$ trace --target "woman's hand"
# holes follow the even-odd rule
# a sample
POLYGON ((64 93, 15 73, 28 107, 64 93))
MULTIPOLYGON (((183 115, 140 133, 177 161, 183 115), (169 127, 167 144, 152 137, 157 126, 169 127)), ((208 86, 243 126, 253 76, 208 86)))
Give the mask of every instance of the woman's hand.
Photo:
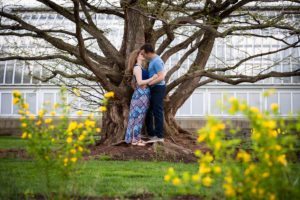
POLYGON ((155 74, 151 77, 154 79, 158 78, 158 76, 159 75, 155 74))

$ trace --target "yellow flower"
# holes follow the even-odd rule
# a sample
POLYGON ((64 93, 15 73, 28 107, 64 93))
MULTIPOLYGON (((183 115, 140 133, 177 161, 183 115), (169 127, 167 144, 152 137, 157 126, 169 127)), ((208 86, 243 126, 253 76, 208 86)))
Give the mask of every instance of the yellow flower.
POLYGON ((276 130, 270 130, 269 132, 269 136, 275 138, 276 138, 278 134, 276 130))
POLYGON ((76 149, 72 149, 69 151, 73 154, 77 153, 76 152, 76 149))
POLYGON ((22 123, 21 126, 21 127, 26 128, 27 126, 27 124, 26 123, 22 123))
POLYGON ((264 172, 262 175, 263 178, 265 178, 269 177, 269 173, 268 172, 264 172))
POLYGON ((96 128, 96 132, 99 132, 97 133, 101 132, 101 128, 96 128))
POLYGON ((71 161, 75 163, 77 161, 77 157, 73 157, 72 156, 71 161))
POLYGON ((115 92, 110 91, 112 92, 108 92, 104 94, 104 97, 107 98, 113 98, 115 94, 113 93, 115 92))
POLYGON ((276 200, 276 195, 274 194, 270 194, 269 199, 270 200, 276 200))
POLYGON ((211 186, 212 182, 212 179, 208 176, 207 176, 203 178, 202 181, 203 185, 207 187, 211 186))
POLYGON ((56 114, 56 112, 55 111, 51 111, 50 114, 51 116, 55 116, 56 114))
POLYGON ((235 191, 233 187, 231 186, 233 185, 228 184, 224 184, 223 187, 225 190, 225 195, 228 197, 234 197, 235 195, 235 191))
POLYGON ((84 140, 85 136, 82 134, 81 134, 78 139, 80 141, 84 140))
POLYGON ((53 121, 52 120, 51 118, 47 118, 46 120, 45 118, 45 123, 48 124, 49 124, 53 121))
POLYGON ((34 120, 35 118, 36 117, 32 114, 30 114, 29 117, 30 120, 34 120))
POLYGON ((28 136, 27 132, 24 132, 21 137, 22 138, 24 139, 27 138, 27 134, 28 136))
POLYGON ((192 177, 192 181, 197 182, 201 181, 200 180, 200 174, 194 174, 192 177))
POLYGON ((21 97, 21 94, 19 90, 13 90, 12 92, 14 97, 21 97))
POLYGON ((249 155, 248 153, 243 151, 239 151, 237 155, 237 159, 243 160, 243 162, 247 162, 246 163, 250 161, 251 159, 250 153, 249 155))
POLYGON ((277 145, 274 146, 274 149, 278 151, 279 151, 283 148, 281 146, 277 144, 277 145))
POLYGON ((82 116, 83 112, 82 110, 78 111, 75 113, 79 116, 82 116))
POLYGON ((181 180, 180 179, 176 177, 177 178, 174 178, 172 182, 173 184, 173 185, 177 186, 181 184, 181 180))
POLYGON ((68 162, 68 158, 64 158, 64 163, 67 163, 68 162))
POLYGON ((255 107, 250 107, 250 111, 254 113, 259 113, 259 109, 255 107))
POLYGON ((224 123, 221 123, 217 124, 217 129, 220 130, 224 130, 225 128, 225 124, 224 123))
POLYGON ((271 108, 274 112, 278 111, 279 107, 277 103, 272 103, 270 107, 271 107, 271 108))
POLYGON ((21 106, 26 110, 29 108, 29 104, 27 103, 25 103, 21 106))
POLYGON ((56 127, 54 125, 50 125, 49 128, 51 130, 52 130, 56 127))
POLYGON ((85 126, 90 127, 95 127, 95 123, 96 125, 95 121, 90 120, 86 120, 85 122, 85 126))
POLYGON ((99 109, 100 112, 106 112, 107 110, 108 109, 104 106, 100 106, 99 109))
POLYGON ((219 141, 215 143, 215 147, 216 151, 219 151, 221 147, 221 142, 219 141))
POLYGON ((70 123, 69 124, 67 131, 69 133, 76 129, 78 124, 77 123, 76 121, 73 121, 70 123))
POLYGON ((221 173, 222 169, 221 171, 221 167, 217 166, 216 165, 213 169, 216 174, 217 174, 221 173))
POLYGON ((264 120, 263 125, 267 128, 273 129, 276 128, 276 122, 273 120, 267 120, 269 121, 265 121, 264 120))
POLYGON ((164 177, 164 181, 169 182, 171 178, 171 176, 169 175, 165 175, 164 177))
POLYGON ((209 139, 212 141, 215 139, 216 135, 216 133, 212 130, 209 135, 209 139))
POLYGON ((212 162, 213 161, 213 157, 208 151, 203 158, 203 161, 206 162, 212 162))
POLYGON ((39 110, 38 115, 39 117, 43 117, 45 113, 45 110, 39 110))
POLYGON ((53 142, 55 142, 55 139, 53 138, 50 140, 53 142))
POLYGON ((42 121, 40 120, 39 119, 36 123, 37 126, 41 125, 42 121))
POLYGON ((19 98, 13 98, 13 103, 14 105, 18 103, 19 103, 19 98))
POLYGON ((31 139, 32 138, 32 134, 28 134, 28 138, 31 139))
POLYGON ((66 143, 72 143, 72 139, 73 141, 72 137, 68 137, 66 141, 68 142, 66 143))
POLYGON ((240 104, 239 109, 241 111, 242 111, 246 110, 247 106, 245 104, 240 104))
POLYGON ((201 136, 200 134, 197 140, 197 142, 201 143, 202 142, 205 140, 206 136, 205 134, 201 134, 201 136))
POLYGON ((199 173, 202 174, 209 173, 211 170, 211 168, 207 167, 206 164, 200 164, 199 169, 199 173))
POLYGON ((79 145, 78 149, 81 153, 83 150, 84 149, 80 146, 79 145))
POLYGON ((286 155, 284 154, 279 156, 278 155, 277 160, 278 162, 285 166, 287 165, 286 155))

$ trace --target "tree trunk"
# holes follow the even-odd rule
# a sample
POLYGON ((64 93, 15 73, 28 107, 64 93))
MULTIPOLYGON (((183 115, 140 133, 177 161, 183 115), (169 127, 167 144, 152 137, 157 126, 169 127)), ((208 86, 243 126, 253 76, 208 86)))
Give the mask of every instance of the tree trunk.
POLYGON ((121 141, 124 139, 125 133, 127 126, 129 110, 129 107, 127 103, 123 103, 121 104, 109 104, 107 107, 107 111, 103 113, 102 124, 102 134, 104 134, 104 139, 103 137, 104 144, 113 144, 121 141))

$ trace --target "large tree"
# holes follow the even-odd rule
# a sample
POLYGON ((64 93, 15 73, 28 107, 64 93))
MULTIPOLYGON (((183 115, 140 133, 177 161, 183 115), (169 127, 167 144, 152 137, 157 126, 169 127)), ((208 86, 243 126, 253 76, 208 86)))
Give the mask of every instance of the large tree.
MULTIPOLYGON (((166 137, 180 133, 188 134, 175 121, 175 113, 191 95, 196 88, 217 80, 226 83, 234 85, 246 82, 253 83, 271 77, 287 77, 300 75, 299 69, 283 72, 272 69, 273 64, 260 67, 258 72, 254 74, 247 74, 245 70, 240 70, 241 66, 253 59, 269 56, 291 48, 298 48, 300 40, 299 22, 292 17, 299 14, 300 4, 299 0, 279 1, 249 0, 183 0, 179 1, 159 0, 133 0, 107 1, 95 0, 67 0, 61 1, 37 0, 41 5, 30 9, 23 6, 8 5, 3 2, 0 13, 1 19, 0 37, 4 37, 11 42, 12 38, 20 40, 30 39, 38 44, 41 50, 37 51, 22 49, 18 42, 14 43, 14 51, 6 49, 1 55, 0 61, 14 60, 33 61, 40 64, 49 71, 48 75, 40 78, 43 82, 55 79, 61 81, 71 79, 76 81, 76 85, 90 87, 92 91, 86 91, 82 97, 89 101, 100 104, 100 100, 93 100, 94 94, 106 91, 115 91, 115 98, 108 106, 108 111, 103 114, 103 131, 106 137, 106 142, 116 142, 123 139, 126 126, 132 89, 128 80, 129 75, 126 64, 129 54, 146 42, 154 45, 157 53, 166 62, 177 53, 181 53, 177 63, 169 69, 166 75, 167 87, 167 94, 165 102, 165 113, 164 124, 166 137), (235 59, 236 62, 224 63, 212 68, 207 67, 207 63, 217 39, 225 39, 234 36, 240 37, 261 38, 283 44, 276 49, 266 50, 257 49, 251 53, 241 52, 239 60, 235 59), (123 23, 124 29, 120 49, 115 46, 107 37, 102 25, 97 23, 96 14, 116 15, 123 23), (33 8, 35 12, 53 12, 68 21, 68 25, 72 29, 63 26, 55 27, 39 26, 20 15, 26 10, 32 12, 33 8), (185 67, 184 73, 177 77, 172 76, 182 68, 187 59, 190 59, 190 65, 185 67), (54 67, 54 61, 58 62, 62 67, 54 67), (178 42, 177 37, 184 38, 178 42)), ((71 87, 74 87, 74 82, 64 82, 71 87)))

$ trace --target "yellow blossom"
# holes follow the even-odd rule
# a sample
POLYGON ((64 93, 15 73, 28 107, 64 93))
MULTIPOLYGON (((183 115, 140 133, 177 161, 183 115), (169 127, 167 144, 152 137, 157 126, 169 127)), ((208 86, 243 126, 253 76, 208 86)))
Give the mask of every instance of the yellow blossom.
POLYGON ((265 178, 269 177, 269 173, 268 172, 264 172, 262 175, 263 178, 265 178))
POLYGON ((279 106, 278 105, 277 103, 272 103, 271 106, 270 106, 273 111, 278 111, 279 106))
POLYGON ((84 140, 85 137, 82 133, 78 138, 79 142, 80 141, 84 140))
POLYGON ((197 140, 197 142, 201 143, 202 142, 205 140, 206 136, 205 134, 201 134, 201 136, 200 134, 197 140))
POLYGON ((224 184, 223 187, 225 190, 225 195, 228 197, 234 197, 235 195, 235 191, 233 187, 231 186, 233 185, 228 184, 224 184))
POLYGON ((39 110, 38 115, 39 117, 43 117, 45 113, 45 110, 39 110))
POLYGON ((216 135, 216 133, 212 130, 209 135, 209 139, 212 141, 215 139, 216 135))
POLYGON ((75 154, 76 153, 76 149, 72 149, 71 148, 70 153, 75 154))
POLYGON ((176 186, 181 184, 181 180, 180 179, 176 177, 177 178, 174 178, 172 182, 174 186, 175 185, 176 186))
POLYGON ((80 146, 78 146, 78 149, 81 153, 83 150, 84 149, 80 146))
POLYGON ((49 124, 53 121, 52 120, 51 118, 47 118, 46 120, 45 118, 45 123, 48 124, 49 124))
POLYGON ((254 107, 250 107, 250 111, 254 113, 259 113, 259 109, 253 106, 254 107))
POLYGON ((221 147, 221 142, 219 141, 215 143, 215 147, 216 151, 219 151, 221 147))
POLYGON ((86 120, 85 122, 85 126, 90 127, 95 127, 95 121, 90 120, 86 120))
POLYGON ((23 108, 27 110, 29 108, 29 104, 28 103, 24 103, 22 106, 23 108))
POLYGON ((32 138, 32 134, 29 133, 28 136, 29 140, 30 139, 32 138))
POLYGON ((27 138, 27 134, 28 136, 27 132, 24 132, 21 137, 22 138, 24 139, 27 138))
POLYGON ((39 119, 36 123, 37 126, 41 125, 42 123, 41 119, 40 121, 39 119))
POLYGON ((200 164, 199 169, 199 173, 202 174, 209 173, 211 170, 211 168, 206 166, 206 164, 202 163, 204 164, 200 164))
POLYGON ((68 128, 67 129, 68 134, 69 133, 76 129, 78 124, 76 121, 72 121, 71 123, 70 121, 68 128))
POLYGON ((277 144, 277 145, 274 146, 274 149, 278 151, 279 151, 283 148, 281 146, 277 144))
POLYGON ((225 124, 224 123, 221 123, 217 124, 217 129, 220 130, 224 130, 225 128, 225 124))
POLYGON ((113 93, 115 92, 110 91, 112 92, 108 92, 104 94, 104 97, 107 98, 113 98, 115 94, 113 93))
POLYGON ((192 181, 197 182, 201 181, 200 180, 200 174, 195 174, 193 175, 192 176, 192 181))
POLYGON ((51 116, 55 116, 56 114, 56 112, 55 111, 51 111, 50 114, 51 116))
POLYGON ((68 137, 66 141, 68 142, 66 143, 72 143, 72 139, 73 141, 72 137, 68 137))
POLYGON ((26 123, 22 123, 21 126, 21 127, 26 128, 27 126, 27 124, 26 123))
POLYGON ((170 167, 169 169, 168 167, 168 174, 170 175, 174 175, 175 173, 174 168, 170 167))
POLYGON ((264 121, 263 124, 266 128, 268 128, 272 129, 276 128, 276 122, 273 120, 266 120, 268 121, 264 121))
POLYGON ((49 128, 51 130, 52 130, 56 127, 54 125, 50 125, 49 128))
POLYGON ((80 116, 84 113, 83 112, 82 110, 78 111, 75 113, 79 116, 80 116))
POLYGON ((104 106, 100 106, 99 109, 100 112, 106 112, 107 110, 108 109, 104 106))
POLYGON ((96 128, 96 132, 99 132, 97 133, 101 132, 101 128, 96 128))
POLYGON ((217 166, 216 165, 213 169, 213 171, 217 174, 221 173, 221 167, 217 166))
POLYGON ((277 160, 278 162, 285 166, 287 165, 286 155, 284 154, 279 156, 278 155, 277 160))
POLYGON ((77 157, 72 157, 71 160, 72 162, 76 162, 77 161, 77 157))
POLYGON ((13 103, 14 105, 18 103, 19 103, 19 98, 13 98, 13 103))
POLYGON ((164 178, 165 181, 168 182, 170 181, 171 177, 170 175, 165 175, 164 178))
POLYGON ((249 155, 248 153, 243 151, 239 151, 237 155, 237 159, 243 160, 243 162, 247 162, 246 163, 250 161, 251 159, 250 153, 249 155))
POLYGON ((12 92, 14 97, 21 97, 21 94, 19 90, 13 90, 12 92))
POLYGON ((211 186, 212 182, 212 179, 208 176, 207 176, 203 178, 202 181, 203 185, 207 187, 211 186))

